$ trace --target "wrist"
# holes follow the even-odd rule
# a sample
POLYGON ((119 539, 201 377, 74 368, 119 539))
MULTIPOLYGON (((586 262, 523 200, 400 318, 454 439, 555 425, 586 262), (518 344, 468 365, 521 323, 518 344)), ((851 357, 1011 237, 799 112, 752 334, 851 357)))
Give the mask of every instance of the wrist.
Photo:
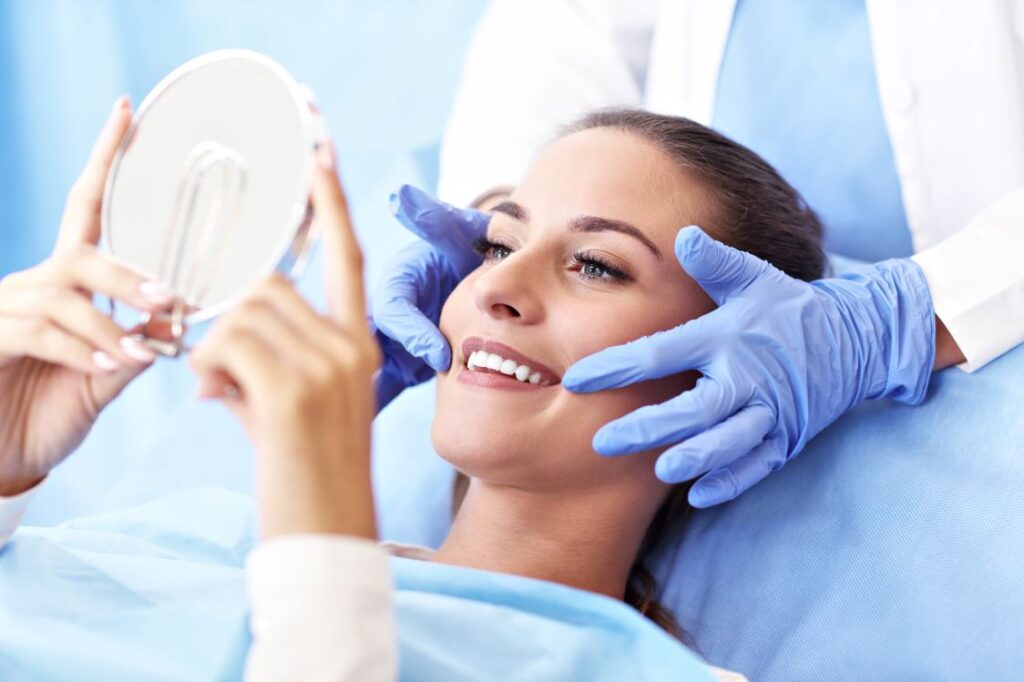
POLYGON ((369 464, 331 462, 331 466, 323 468, 306 466, 293 460, 270 468, 261 468, 259 485, 262 531, 264 539, 297 534, 336 534, 377 540, 377 531, 369 464))
POLYGON ((881 279, 877 294, 873 297, 886 332, 883 336, 887 342, 882 347, 883 354, 880 359, 885 365, 885 384, 880 397, 886 397, 907 404, 916 405, 924 400, 936 358, 936 319, 930 293, 923 271, 913 260, 907 258, 884 261, 875 265, 881 279))

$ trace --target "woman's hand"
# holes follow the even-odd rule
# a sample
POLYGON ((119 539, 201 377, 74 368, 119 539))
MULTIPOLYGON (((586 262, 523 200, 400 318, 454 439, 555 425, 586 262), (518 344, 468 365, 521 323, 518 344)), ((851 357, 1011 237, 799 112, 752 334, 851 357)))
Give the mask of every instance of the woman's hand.
POLYGON ((365 321, 362 258, 352 228, 344 195, 335 173, 333 152, 325 145, 319 152, 312 194, 316 220, 323 235, 329 315, 319 315, 280 274, 271 275, 245 300, 226 313, 190 355, 190 362, 200 379, 200 396, 221 399, 242 423, 259 453, 258 482, 264 537, 296 533, 334 533, 376 538, 376 531, 370 479, 370 430, 375 406, 371 380, 380 363, 380 351, 365 321))
POLYGON ((134 378, 153 362, 154 353, 143 345, 126 338, 126 332, 92 305, 92 293, 100 293, 143 310, 156 311, 167 305, 170 297, 162 288, 98 251, 102 197, 109 166, 131 121, 130 103, 125 96, 117 101, 83 171, 69 193, 55 249, 50 258, 34 268, 9 275, 0 280, 0 495, 11 496, 32 487, 81 443, 100 412, 134 378))

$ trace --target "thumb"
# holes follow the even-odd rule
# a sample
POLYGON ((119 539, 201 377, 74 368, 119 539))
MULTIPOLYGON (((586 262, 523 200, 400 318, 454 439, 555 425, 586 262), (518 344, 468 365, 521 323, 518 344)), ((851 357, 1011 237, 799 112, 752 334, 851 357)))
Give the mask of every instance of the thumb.
POLYGON ((436 199, 425 192, 410 185, 404 185, 390 196, 390 205, 393 214, 404 227, 440 250, 451 262, 460 273, 465 273, 479 265, 481 257, 471 248, 476 238, 485 234, 490 218, 488 214, 471 209, 461 209, 436 199))
POLYGON ((770 264, 757 257, 724 244, 710 237, 698 225, 681 228, 676 238, 675 250, 678 261, 683 268, 719 306, 735 296, 740 294, 752 283, 770 272, 772 268, 770 264))

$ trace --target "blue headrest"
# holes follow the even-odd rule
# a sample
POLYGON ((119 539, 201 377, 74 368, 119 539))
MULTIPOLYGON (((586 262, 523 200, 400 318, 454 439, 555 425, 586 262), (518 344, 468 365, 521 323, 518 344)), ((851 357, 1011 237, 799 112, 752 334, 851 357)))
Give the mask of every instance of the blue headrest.
POLYGON ((866 680, 1018 680, 1024 667, 1024 391, 1024 348, 1019 348, 973 375, 952 368, 934 376, 927 403, 915 408, 886 403, 863 404, 816 438, 798 458, 733 503, 695 514, 676 543, 660 557, 666 604, 672 606, 709 660, 759 680, 851 679, 866 680))

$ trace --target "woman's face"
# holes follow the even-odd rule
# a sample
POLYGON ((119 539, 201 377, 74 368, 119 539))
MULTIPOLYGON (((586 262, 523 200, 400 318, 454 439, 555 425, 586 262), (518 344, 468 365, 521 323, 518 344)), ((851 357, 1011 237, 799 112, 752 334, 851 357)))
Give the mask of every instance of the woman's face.
POLYGON ((495 208, 487 235, 490 244, 483 264, 454 289, 441 314, 440 327, 454 351, 450 371, 439 375, 432 439, 438 453, 466 475, 494 483, 534 490, 564 491, 568 488, 634 487, 659 494, 665 491, 654 475, 654 459, 660 450, 624 457, 604 458, 592 451, 592 437, 601 426, 644 405, 661 402, 692 386, 696 375, 688 374, 592 394, 574 394, 563 389, 558 380, 573 362, 602 349, 678 325, 712 309, 712 302, 678 264, 673 247, 677 230, 708 215, 706 193, 650 142, 616 129, 591 129, 564 136, 544 150, 508 202, 495 208), (466 364, 477 348, 530 367, 530 375, 543 368, 540 383, 522 382, 494 371, 472 371, 466 364))

